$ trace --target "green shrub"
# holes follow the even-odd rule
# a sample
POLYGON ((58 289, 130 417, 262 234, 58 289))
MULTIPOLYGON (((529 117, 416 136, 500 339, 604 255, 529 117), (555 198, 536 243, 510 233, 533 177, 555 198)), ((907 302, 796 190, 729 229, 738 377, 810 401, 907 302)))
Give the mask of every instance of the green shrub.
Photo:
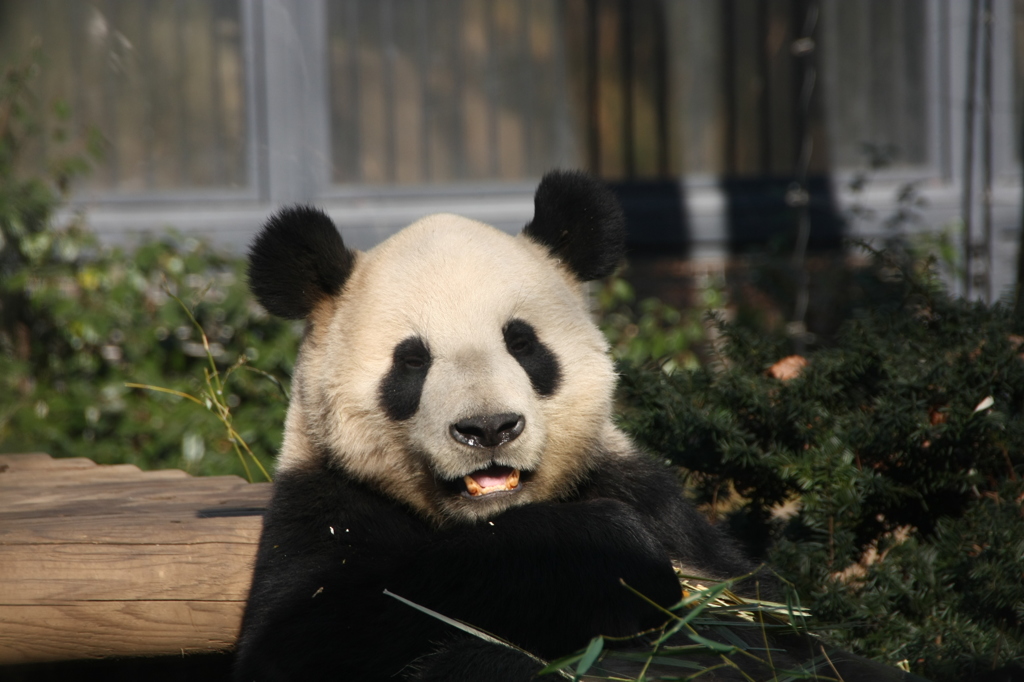
MULTIPOLYGON (((88 254, 21 274, 32 327, 17 326, 1 335, 0 449, 4 451, 46 451, 55 456, 84 456, 103 463, 130 462, 145 468, 181 467, 194 473, 245 473, 225 432, 213 413, 173 395, 125 387, 126 383, 148 384, 199 395, 208 361, 199 334, 180 305, 167 292, 174 292, 190 305, 210 340, 211 355, 222 372, 244 355, 246 362, 287 381, 302 328, 267 316, 247 295, 242 262, 223 258, 195 239, 170 235, 161 240, 144 243, 128 255, 118 249, 101 249, 89 240, 58 231, 55 243, 89 247, 88 254), (29 342, 19 346, 19 334, 29 342)), ((287 402, 280 388, 259 373, 233 371, 223 400, 232 408, 235 428, 267 466, 279 446, 287 402)))
POLYGON ((723 516, 756 553, 766 558, 797 590, 836 644, 892 664, 907 659, 915 672, 937 680, 962 680, 1001 664, 1024 661, 1024 528, 1022 513, 1024 461, 1024 340, 1009 310, 952 299, 890 256, 865 273, 889 294, 845 323, 833 346, 808 353, 803 371, 787 381, 772 377, 771 367, 790 352, 789 339, 733 324, 718 323, 724 340, 715 363, 669 375, 650 367, 622 366, 623 423, 645 446, 684 468, 697 500, 714 515, 723 516))
MULTIPOLYGON (((679 368, 694 368, 699 364, 695 350, 704 340, 706 333, 702 310, 680 311, 653 297, 636 302, 633 288, 626 278, 615 276, 605 281, 596 293, 601 329, 609 341, 612 353, 616 360, 637 364, 655 360, 669 374, 679 368)), ((709 286, 703 293, 703 302, 706 307, 719 307, 723 301, 722 291, 709 286)))

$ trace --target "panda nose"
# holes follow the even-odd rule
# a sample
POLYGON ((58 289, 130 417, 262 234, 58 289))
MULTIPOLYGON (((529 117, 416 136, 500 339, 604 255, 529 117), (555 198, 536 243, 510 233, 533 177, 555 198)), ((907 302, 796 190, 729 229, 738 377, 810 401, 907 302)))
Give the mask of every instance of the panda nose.
POLYGON ((509 413, 490 415, 483 415, 466 418, 451 425, 449 430, 451 435, 457 442, 474 447, 487 448, 501 446, 515 439, 523 432, 525 425, 525 420, 522 415, 509 413))

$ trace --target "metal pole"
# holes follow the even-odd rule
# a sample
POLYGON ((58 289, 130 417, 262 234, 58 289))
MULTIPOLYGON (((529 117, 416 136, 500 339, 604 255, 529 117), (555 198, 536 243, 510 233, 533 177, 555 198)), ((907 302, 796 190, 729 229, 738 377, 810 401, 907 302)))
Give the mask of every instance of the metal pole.
POLYGON ((601 162, 599 92, 599 58, 598 11, 597 0, 588 0, 585 5, 586 17, 586 64, 585 68, 586 78, 586 92, 588 123, 587 130, 588 135, 587 144, 590 171, 599 176, 601 175, 601 162))
POLYGON ((793 257, 793 266, 799 276, 793 318, 789 326, 790 333, 794 339, 796 353, 803 354, 807 339, 806 318, 809 301, 810 276, 805 265, 811 227, 810 206, 810 193, 808 185, 810 164, 813 152, 813 138, 811 126, 811 108, 817 75, 813 52, 818 48, 814 39, 819 13, 818 3, 812 0, 808 4, 801 34, 792 45, 790 52, 803 63, 798 113, 801 130, 801 145, 796 167, 796 180, 787 192, 787 204, 798 211, 798 232, 793 257))
POLYGON ((993 56, 992 43, 992 0, 985 0, 982 21, 983 36, 982 69, 982 178, 983 185, 982 208, 983 250, 981 254, 984 264, 985 298, 987 305, 993 302, 993 282, 992 263, 993 259, 992 210, 992 181, 993 165, 992 142, 992 63, 993 56))
POLYGON ((980 0, 971 0, 968 28, 968 60, 965 111, 962 204, 964 269, 963 284, 963 296, 970 299, 972 288, 972 260, 973 256, 972 241, 973 181, 974 130, 976 75, 978 55, 978 17, 980 0))
POLYGON ((623 137, 623 171, 626 179, 633 179, 636 173, 635 162, 634 123, 634 53, 633 6, 631 0, 620 0, 619 11, 620 29, 621 81, 623 101, 622 133, 623 137))

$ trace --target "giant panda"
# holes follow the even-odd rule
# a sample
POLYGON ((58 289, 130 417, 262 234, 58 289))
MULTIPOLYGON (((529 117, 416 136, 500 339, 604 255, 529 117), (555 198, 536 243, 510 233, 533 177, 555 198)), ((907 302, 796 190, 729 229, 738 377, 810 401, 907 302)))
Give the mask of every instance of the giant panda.
POLYGON ((421 219, 365 253, 348 250, 329 217, 312 207, 288 208, 271 217, 250 246, 249 281, 255 298, 272 314, 307 322, 296 364, 272 501, 266 514, 236 656, 236 680, 531 680, 544 659, 572 652, 597 634, 626 637, 663 623, 664 613, 625 588, 623 582, 663 608, 678 603, 682 591, 672 564, 715 579, 738 576, 752 569, 733 543, 687 503, 673 470, 639 451, 613 421, 614 370, 606 341, 592 320, 585 283, 612 274, 624 251, 624 218, 614 195, 598 181, 581 172, 557 171, 545 174, 535 193, 535 216, 516 237, 464 217, 443 213, 421 219), (524 650, 487 642, 413 608, 392 595, 480 628, 524 650))

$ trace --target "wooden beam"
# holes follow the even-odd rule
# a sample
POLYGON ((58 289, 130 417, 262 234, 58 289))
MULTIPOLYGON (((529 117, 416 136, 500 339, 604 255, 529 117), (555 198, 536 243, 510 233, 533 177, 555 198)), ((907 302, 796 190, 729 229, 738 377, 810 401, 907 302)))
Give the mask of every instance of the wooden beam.
POLYGON ((47 454, 0 455, 0 614, 0 665, 111 656, 145 656, 224 651, 232 647, 240 625, 264 510, 270 498, 270 484, 250 484, 234 476, 195 478, 176 470, 144 472, 131 465, 98 465, 86 459, 52 459, 47 454))
POLYGON ((22 606, 0 605, 0 664, 9 664, 122 656, 207 653, 227 650, 233 645, 244 607, 243 602, 131 601, 76 602, 22 606))

